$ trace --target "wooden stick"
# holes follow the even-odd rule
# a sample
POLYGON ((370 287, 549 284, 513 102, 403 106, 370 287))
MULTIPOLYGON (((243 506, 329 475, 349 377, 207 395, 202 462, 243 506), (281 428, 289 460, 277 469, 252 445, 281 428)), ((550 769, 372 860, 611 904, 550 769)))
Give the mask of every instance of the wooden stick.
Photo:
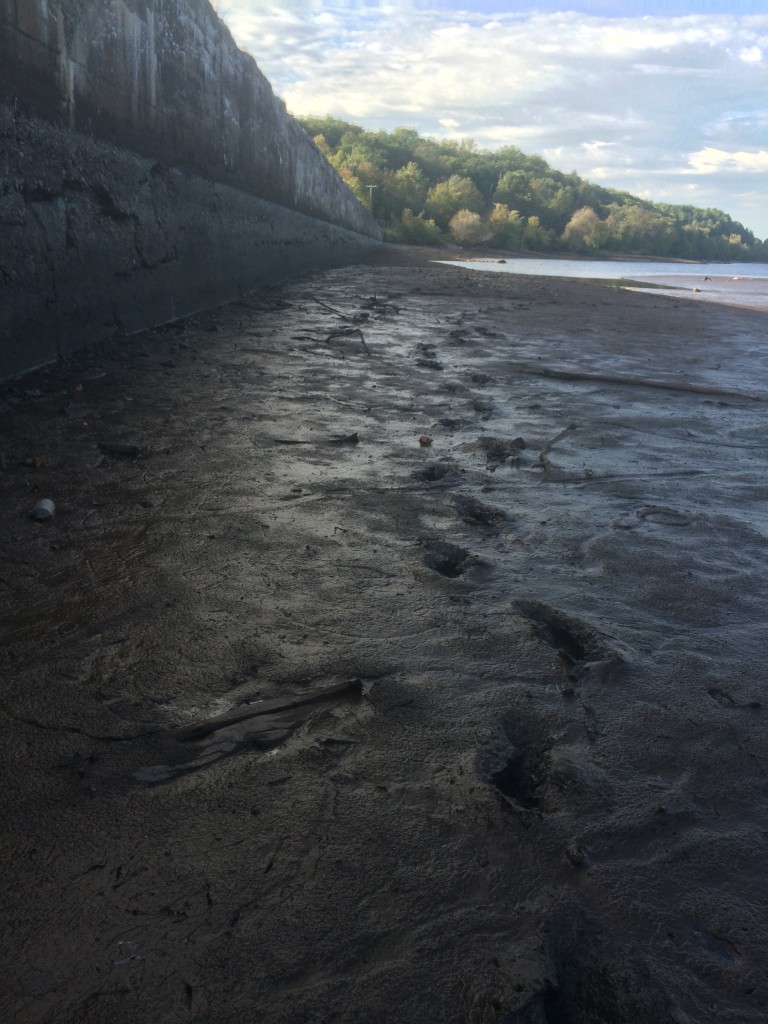
POLYGON ((298 695, 259 702, 243 710, 223 714, 178 731, 175 735, 175 739, 183 741, 203 738, 211 733, 227 726, 260 716, 291 709, 336 696, 358 694, 362 691, 362 682, 359 678, 342 683, 314 689, 298 695))
POLYGON ((323 302, 314 296, 310 297, 323 308, 333 313, 343 319, 352 322, 352 317, 349 316, 323 302))
POLYGON ((709 385, 700 385, 692 383, 654 380, 634 375, 624 375, 602 374, 573 371, 563 371, 545 368, 530 369, 521 367, 521 372, 531 376, 541 376, 547 378, 633 386, 715 396, 727 397, 752 401, 765 402, 768 396, 758 393, 732 390, 709 385))

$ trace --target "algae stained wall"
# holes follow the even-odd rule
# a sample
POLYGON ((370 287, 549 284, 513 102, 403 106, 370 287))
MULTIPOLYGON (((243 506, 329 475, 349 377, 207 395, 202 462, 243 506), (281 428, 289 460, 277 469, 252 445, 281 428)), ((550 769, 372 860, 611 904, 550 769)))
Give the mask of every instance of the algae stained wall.
POLYGON ((315 267, 337 265, 363 258, 380 240, 379 228, 288 114, 251 57, 239 50, 207 0, 0 0, 0 378, 12 375, 117 332, 128 332, 232 299, 258 285, 315 267))

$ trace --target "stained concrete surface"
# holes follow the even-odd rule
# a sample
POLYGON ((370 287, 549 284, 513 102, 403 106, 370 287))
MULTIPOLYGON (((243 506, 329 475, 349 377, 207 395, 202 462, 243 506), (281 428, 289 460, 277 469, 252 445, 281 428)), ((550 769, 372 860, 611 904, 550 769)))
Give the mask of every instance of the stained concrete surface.
POLYGON ((381 238, 381 229, 273 92, 251 56, 238 49, 208 0, 0 0, 0 380, 33 369, 79 348, 128 332, 164 323, 228 301, 262 285, 313 269, 362 261, 381 238))
POLYGON ((233 300, 254 288, 314 269, 361 261, 379 245, 378 240, 332 222, 332 213, 322 220, 272 202, 251 193, 40 121, 4 111, 0 104, 0 168, 5 184, 0 200, 0 380, 44 364, 90 344, 168 321, 233 300))
POLYGON ((111 342, 14 383, 3 398, 2 491, 2 965, 1 1019, 27 1024, 122 1022, 502 1022, 640 1024, 663 1021, 756 1024, 766 1018, 765 529, 766 317, 578 284, 415 265, 330 271, 126 342, 111 342), (245 720, 190 742, 178 733, 207 718, 355 680, 363 687, 245 720), (56 501, 54 520, 37 524, 28 514, 38 497, 56 501))
POLYGON ((14 112, 69 131, 75 145, 77 136, 104 143, 241 190, 278 205, 367 234, 379 236, 378 226, 275 95, 253 57, 237 47, 230 32, 207 0, 0 0, 0 102, 14 112))

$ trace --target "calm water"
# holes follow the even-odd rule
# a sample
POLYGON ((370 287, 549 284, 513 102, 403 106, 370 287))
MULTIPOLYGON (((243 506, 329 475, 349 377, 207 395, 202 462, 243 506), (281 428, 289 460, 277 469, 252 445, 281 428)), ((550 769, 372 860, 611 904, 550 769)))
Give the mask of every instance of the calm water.
POLYGON ((642 261, 547 259, 509 258, 505 263, 486 261, 449 261, 453 264, 475 271, 562 277, 637 281, 672 287, 674 291, 656 293, 677 297, 742 306, 768 311, 768 263, 675 263, 642 261))

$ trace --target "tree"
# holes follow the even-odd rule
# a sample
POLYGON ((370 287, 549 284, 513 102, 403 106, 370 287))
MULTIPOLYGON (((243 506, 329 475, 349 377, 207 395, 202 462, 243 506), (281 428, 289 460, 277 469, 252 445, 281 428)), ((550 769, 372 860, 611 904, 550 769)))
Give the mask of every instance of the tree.
POLYGON ((414 161, 410 161, 394 173, 391 187, 401 201, 401 208, 420 209, 425 199, 429 185, 428 180, 419 166, 414 161))
POLYGON ((491 232, 478 213, 464 209, 457 212, 450 220, 449 227, 452 237, 457 244, 464 245, 476 245, 486 241, 490 238, 491 232))
POLYGON ((391 223, 384 235, 387 241, 429 246, 438 245, 441 239, 441 233, 434 220, 425 218, 423 213, 415 217, 411 209, 404 209, 399 222, 391 223))
POLYGON ((517 249, 522 248, 522 238, 525 221, 516 210, 510 210, 506 204, 496 203, 488 218, 487 225, 494 244, 502 248, 517 249))
POLYGON ((339 172, 340 177, 351 190, 361 204, 370 210, 371 204, 368 191, 363 186, 363 184, 357 176, 347 169, 341 169, 339 172))
POLYGON ((523 230, 523 243, 526 248, 538 251, 545 251, 552 248, 554 243, 554 236, 552 232, 542 227, 538 216, 529 216, 523 230))
POLYGON ((605 241, 608 233, 607 225, 600 219, 591 207, 584 207, 575 212, 566 226, 561 239, 567 247, 580 252, 591 251, 601 248, 605 241))
POLYGON ((502 203, 519 211, 524 215, 533 212, 533 198, 530 185, 530 177, 524 170, 510 170, 501 175, 493 195, 493 202, 502 203))
POLYGON ((565 174, 549 166, 543 159, 507 145, 492 153, 479 148, 470 140, 438 140, 421 137, 413 127, 374 132, 335 118, 299 118, 318 147, 362 201, 393 236, 434 238, 441 230, 447 232, 451 219, 461 210, 484 217, 494 244, 511 248, 552 249, 557 242, 577 251, 607 250, 616 252, 701 259, 768 260, 768 245, 756 239, 753 233, 719 209, 655 203, 583 180, 574 172, 565 174))
POLYGON ((452 175, 446 181, 437 183, 427 192, 425 207, 425 212, 434 218, 437 224, 442 227, 447 227, 450 220, 455 214, 462 210, 478 213, 482 210, 483 203, 481 195, 471 178, 452 175))
POLYGON ((668 220, 651 209, 638 205, 623 205, 613 209, 606 221, 610 231, 608 240, 612 246, 620 251, 641 254, 665 255, 669 253, 672 230, 672 226, 668 220))

